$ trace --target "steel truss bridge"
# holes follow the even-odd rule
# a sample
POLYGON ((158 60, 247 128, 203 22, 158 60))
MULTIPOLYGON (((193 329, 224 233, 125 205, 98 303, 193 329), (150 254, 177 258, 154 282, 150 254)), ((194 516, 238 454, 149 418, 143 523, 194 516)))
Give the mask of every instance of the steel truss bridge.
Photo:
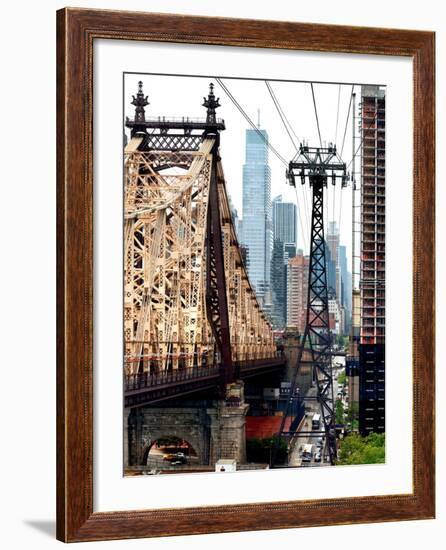
POLYGON ((135 107, 135 119, 126 118, 126 126, 131 129, 131 138, 125 148, 124 162, 125 170, 124 208, 125 212, 125 275, 124 292, 125 406, 138 406, 218 387, 222 396, 227 385, 237 380, 283 368, 286 359, 276 351, 272 328, 258 301, 250 283, 233 223, 219 149, 220 132, 225 129, 224 120, 216 118, 216 110, 220 105, 213 92, 213 84, 203 104, 207 111, 206 119, 145 117, 145 107, 149 104, 140 84, 132 103, 135 107))

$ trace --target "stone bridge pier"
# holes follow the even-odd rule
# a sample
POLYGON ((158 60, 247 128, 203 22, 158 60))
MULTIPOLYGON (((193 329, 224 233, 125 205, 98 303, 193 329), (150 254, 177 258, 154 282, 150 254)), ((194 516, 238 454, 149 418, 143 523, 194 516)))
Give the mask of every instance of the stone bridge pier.
MULTIPOLYGON (((290 331, 283 336, 284 344, 284 354, 287 360, 287 364, 286 379, 290 381, 294 379, 297 366, 297 361, 301 345, 299 335, 290 331)), ((312 383, 312 378, 311 355, 309 351, 305 350, 302 357, 303 362, 299 373, 296 378, 296 382, 297 386, 300 390, 302 396, 306 394, 312 383)))
POLYGON ((201 465, 213 465, 220 459, 233 459, 240 463, 246 463, 245 416, 250 405, 244 404, 243 383, 239 382, 227 386, 226 399, 218 401, 211 407, 171 407, 167 406, 153 407, 140 407, 124 410, 124 459, 125 467, 140 466, 146 466, 149 450, 158 438, 175 437, 187 441, 194 449, 201 465))

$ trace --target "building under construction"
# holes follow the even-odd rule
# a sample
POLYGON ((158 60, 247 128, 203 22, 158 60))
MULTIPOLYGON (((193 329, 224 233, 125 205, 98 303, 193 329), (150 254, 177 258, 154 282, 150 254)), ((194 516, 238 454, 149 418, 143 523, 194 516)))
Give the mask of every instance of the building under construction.
POLYGON ((377 86, 361 86, 361 103, 359 120, 362 146, 361 165, 361 237, 360 292, 361 313, 359 343, 359 430, 364 436, 372 432, 385 432, 385 90, 377 86))

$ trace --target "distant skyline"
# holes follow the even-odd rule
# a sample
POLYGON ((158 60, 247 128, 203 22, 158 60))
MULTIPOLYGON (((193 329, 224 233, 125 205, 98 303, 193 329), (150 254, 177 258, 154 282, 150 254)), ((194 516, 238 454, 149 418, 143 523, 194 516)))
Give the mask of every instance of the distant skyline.
MULTIPOLYGON (((136 93, 138 80, 142 80, 149 104, 146 108, 146 117, 157 116, 176 117, 180 116, 205 117, 205 110, 201 105, 211 80, 215 85, 215 95, 220 98, 221 107, 217 111, 217 116, 225 120, 226 130, 221 133, 221 152, 228 191, 234 206, 239 214, 243 211, 242 182, 245 159, 245 131, 251 127, 218 83, 215 77, 155 75, 145 74, 126 74, 124 80, 124 116, 134 117, 134 107, 130 104, 132 95, 136 93)), ((296 150, 284 126, 264 81, 225 78, 223 82, 253 122, 268 133, 269 142, 287 162, 294 157, 296 150)), ((313 87, 317 108, 322 141, 324 145, 337 141, 339 153, 344 142, 343 159, 348 166, 353 156, 352 133, 352 115, 346 124, 352 86, 327 83, 316 83, 313 87)), ((270 81, 270 85, 279 102, 284 114, 291 125, 294 143, 298 144, 302 141, 318 146, 319 140, 310 82, 270 81)), ((311 191, 309 187, 298 184, 296 189, 289 186, 285 177, 286 167, 270 150, 268 159, 271 170, 271 197, 282 195, 284 202, 297 202, 297 246, 308 254, 311 214, 311 191)), ((348 270, 351 271, 351 185, 341 191, 339 184, 335 188, 329 184, 326 191, 325 208, 326 232, 329 220, 340 224, 340 243, 346 247, 348 270)), ((355 86, 358 107, 360 86, 355 86)), ((357 170, 360 160, 357 156, 357 170)))

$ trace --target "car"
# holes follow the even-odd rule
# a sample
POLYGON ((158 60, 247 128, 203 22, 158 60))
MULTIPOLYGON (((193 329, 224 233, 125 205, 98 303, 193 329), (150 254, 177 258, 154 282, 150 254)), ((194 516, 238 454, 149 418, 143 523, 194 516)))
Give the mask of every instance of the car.
POLYGON ((171 462, 171 463, 176 462, 180 463, 185 464, 187 463, 187 459, 184 453, 180 452, 176 452, 178 453, 168 453, 163 456, 163 460, 171 462))
POLYGON ((177 459, 176 454, 172 453, 168 453, 163 455, 163 460, 166 461, 171 461, 177 459))
POLYGON ((314 460, 316 462, 321 462, 321 452, 319 451, 317 451, 315 455, 314 460))

